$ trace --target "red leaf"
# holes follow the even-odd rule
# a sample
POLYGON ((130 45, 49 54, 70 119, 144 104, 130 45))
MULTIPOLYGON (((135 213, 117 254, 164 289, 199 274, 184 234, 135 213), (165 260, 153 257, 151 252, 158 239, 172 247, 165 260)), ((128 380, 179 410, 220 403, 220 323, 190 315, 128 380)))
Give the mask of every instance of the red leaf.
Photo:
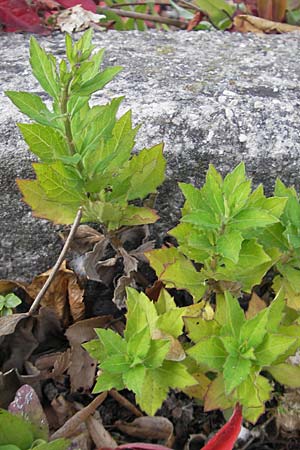
POLYGON ((77 5, 81 5, 83 9, 96 13, 97 6, 96 5, 93 0, 57 0, 57 2, 65 8, 70 8, 77 5))
POLYGON ((8 32, 21 31, 25 31, 35 33, 44 33, 48 31, 41 24, 41 20, 34 9, 28 6, 25 0, 0 0, 0 22, 4 27, 4 31, 8 32))
POLYGON ((242 407, 237 404, 235 408, 234 412, 230 419, 202 449, 203 450, 232 450, 235 443, 240 432, 242 423, 242 407))
POLYGON ((124 450, 128 449, 137 450, 170 450, 170 448, 160 445, 155 444, 141 443, 128 443, 130 444, 126 444, 119 446, 115 449, 102 448, 98 450, 124 450))

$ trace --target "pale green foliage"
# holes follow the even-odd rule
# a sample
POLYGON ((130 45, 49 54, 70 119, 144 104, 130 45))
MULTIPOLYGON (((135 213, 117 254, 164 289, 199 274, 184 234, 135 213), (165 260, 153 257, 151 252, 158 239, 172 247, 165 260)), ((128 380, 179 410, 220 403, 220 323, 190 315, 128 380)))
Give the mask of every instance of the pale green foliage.
POLYGON ((172 360, 172 342, 182 333, 184 308, 177 308, 173 300, 167 292, 163 291, 157 303, 151 302, 145 294, 139 293, 133 289, 127 288, 127 318, 125 331, 123 337, 109 329, 95 329, 99 339, 90 341, 84 345, 93 358, 97 359, 100 364, 101 373, 94 388, 94 392, 99 392, 113 388, 119 389, 128 388, 136 394, 136 400, 143 410, 149 414, 154 415, 165 399, 170 388, 182 388, 196 384, 196 380, 188 373, 187 369, 181 362, 172 360))
POLYGON ((21 299, 19 298, 14 294, 10 293, 5 296, 1 295, 0 296, 0 316, 4 316, 9 315, 13 313, 13 309, 20 304, 21 304, 21 299))
POLYGON ((270 372, 274 378, 288 385, 300 386, 300 382, 293 378, 289 379, 288 374, 293 375, 297 374, 291 365, 284 362, 289 356, 294 354, 300 342, 300 326, 295 323, 289 323, 283 326, 285 315, 285 305, 282 292, 276 297, 269 307, 265 308, 250 319, 246 319, 237 299, 226 291, 225 295, 218 295, 215 318, 209 321, 199 318, 185 318, 185 323, 188 330, 188 335, 195 344, 186 352, 199 364, 206 367, 208 371, 216 372, 218 375, 210 386, 206 395, 205 402, 207 409, 228 407, 238 402, 243 406, 243 416, 254 423, 264 410, 264 403, 270 398, 272 387, 269 381, 259 373, 263 370, 270 372), (280 369, 284 369, 284 374, 280 369))
POLYGON ((36 426, 23 418, 21 415, 15 415, 5 410, 0 409, 0 450, 28 450, 32 448, 36 450, 66 450, 70 445, 70 441, 63 439, 57 439, 48 443, 47 436, 41 437, 40 432, 36 426))
POLYGON ((32 36, 30 43, 30 62, 33 74, 39 82, 41 86, 53 99, 52 108, 47 107, 39 96, 30 93, 9 91, 6 93, 13 103, 34 122, 27 124, 18 124, 23 136, 31 151, 42 161, 33 165, 36 175, 36 180, 18 180, 18 185, 26 201, 32 208, 36 216, 49 219, 56 223, 72 223, 79 207, 83 207, 83 221, 101 222, 108 230, 117 229, 124 225, 135 225, 155 222, 158 217, 153 209, 129 205, 130 200, 144 199, 148 194, 155 192, 164 179, 165 163, 162 153, 162 144, 141 151, 138 155, 131 157, 138 127, 133 128, 130 110, 117 119, 118 108, 123 98, 116 98, 106 105, 90 107, 89 101, 92 94, 102 89, 122 69, 118 67, 109 67, 99 72, 104 50, 93 53, 94 47, 91 43, 92 31, 88 30, 74 45, 70 36, 66 35, 67 62, 63 60, 58 63, 54 56, 45 52, 32 36))
MULTIPOLYGON (((218 283, 230 283, 232 291, 239 289, 250 292, 253 286, 259 283, 266 272, 280 259, 281 251, 276 245, 265 246, 260 238, 264 231, 280 225, 280 217, 284 210, 287 199, 279 195, 269 198, 264 197, 262 185, 251 193, 251 181, 246 178, 244 164, 241 163, 223 179, 212 165, 208 169, 204 186, 200 190, 188 184, 180 183, 180 187, 186 199, 182 211, 181 223, 168 233, 176 238, 179 244, 177 255, 168 255, 169 249, 163 250, 155 250, 147 254, 152 266, 161 280, 180 289, 186 289, 198 300, 211 285, 206 281, 213 280, 218 283), (184 256, 202 265, 200 273, 191 265, 183 283, 179 281, 182 262, 184 256), (195 278, 198 279, 199 290, 195 293, 195 278), (164 264, 163 272, 159 260, 163 260, 164 264)), ((183 267, 187 266, 186 260, 183 267)))

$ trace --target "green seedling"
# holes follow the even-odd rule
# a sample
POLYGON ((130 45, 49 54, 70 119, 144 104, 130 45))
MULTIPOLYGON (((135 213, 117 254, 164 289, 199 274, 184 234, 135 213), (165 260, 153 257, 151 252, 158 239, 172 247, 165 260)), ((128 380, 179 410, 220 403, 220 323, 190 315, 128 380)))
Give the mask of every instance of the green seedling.
POLYGON ((243 416, 254 423, 264 411, 264 403, 271 398, 272 385, 265 374, 269 372, 274 378, 288 386, 300 386, 300 368, 287 363, 286 359, 295 353, 300 344, 300 327, 298 322, 287 317, 283 293, 279 293, 270 305, 252 317, 247 319, 237 299, 229 293, 217 295, 217 305, 214 319, 209 321, 201 318, 184 318, 190 339, 196 343, 187 352, 202 368, 206 372, 210 372, 216 374, 205 395, 205 406, 207 410, 218 408, 225 409, 238 403, 243 406, 243 416))
POLYGON ((101 373, 94 388, 95 393, 115 388, 119 390, 127 388, 133 391, 136 395, 136 401, 147 414, 154 415, 166 398, 170 388, 182 388, 196 384, 196 381, 181 361, 186 357, 182 349, 178 351, 179 343, 176 338, 182 334, 184 308, 177 308, 173 300, 166 291, 163 290, 157 303, 151 302, 145 294, 139 293, 133 289, 127 288, 127 305, 126 326, 123 337, 109 329, 96 329, 97 339, 84 344, 85 349, 89 351, 92 357, 99 361, 101 373))
POLYGON ((15 295, 16 294, 10 293, 5 296, 1 295, 0 296, 0 316, 4 316, 8 315, 13 314, 13 309, 17 306, 23 302, 15 295))
POLYGON ((155 192, 157 187, 164 180, 165 162, 162 153, 162 144, 143 150, 137 155, 131 156, 138 127, 133 128, 130 110, 117 119, 118 109, 123 98, 116 98, 106 105, 90 106, 91 95, 100 90, 118 74, 122 67, 109 67, 99 72, 104 53, 103 49, 93 53, 94 47, 91 43, 92 31, 88 30, 74 45, 70 36, 66 34, 66 48, 67 60, 57 61, 54 56, 44 51, 33 36, 30 42, 30 62, 33 74, 41 86, 52 99, 51 107, 37 95, 25 92, 9 91, 5 93, 17 107, 32 120, 32 123, 18 124, 29 149, 42 161, 33 165, 37 180, 18 180, 18 185, 26 202, 30 205, 36 216, 48 219, 55 223, 68 224, 73 222, 79 207, 84 208, 82 221, 99 222, 109 231, 125 226, 153 223, 158 217, 155 211, 149 207, 136 205, 136 202, 155 192))

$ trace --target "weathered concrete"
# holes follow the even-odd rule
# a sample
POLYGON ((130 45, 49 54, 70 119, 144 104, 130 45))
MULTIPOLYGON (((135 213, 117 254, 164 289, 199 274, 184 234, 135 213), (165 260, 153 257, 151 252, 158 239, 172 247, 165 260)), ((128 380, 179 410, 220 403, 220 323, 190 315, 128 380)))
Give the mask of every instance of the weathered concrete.
MULTIPOLYGON (((98 100, 105 101, 117 95, 127 95, 122 109, 132 108, 134 120, 143 124, 138 136, 138 149, 164 140, 168 164, 168 180, 161 192, 158 206, 163 220, 158 229, 163 232, 176 219, 181 198, 175 181, 190 181, 200 185, 210 161, 225 174, 241 160, 246 162, 248 172, 254 179, 254 183, 263 182, 270 193, 275 179, 278 175, 286 182, 300 188, 299 162, 300 158, 300 65, 299 60, 300 34, 262 36, 209 32, 144 33, 132 32, 122 32, 96 33, 94 41, 97 47, 105 47, 107 51, 105 62, 110 65, 116 64, 124 66, 124 71, 107 87, 98 100)), ((47 268, 53 261, 58 253, 60 246, 55 230, 45 221, 32 219, 29 209, 20 202, 20 196, 15 184, 15 178, 32 176, 30 165, 32 159, 16 127, 16 122, 25 120, 3 95, 0 105, 1 118, 0 131, 0 194, 2 209, 0 223, 1 235, 0 278, 7 277, 25 279, 47 268)), ((1 49, 1 83, 3 89, 24 90, 40 93, 41 89, 31 76, 28 60, 28 35, 0 35, 1 49)), ((63 35, 58 34, 39 39, 45 47, 57 55, 64 55, 63 35)))

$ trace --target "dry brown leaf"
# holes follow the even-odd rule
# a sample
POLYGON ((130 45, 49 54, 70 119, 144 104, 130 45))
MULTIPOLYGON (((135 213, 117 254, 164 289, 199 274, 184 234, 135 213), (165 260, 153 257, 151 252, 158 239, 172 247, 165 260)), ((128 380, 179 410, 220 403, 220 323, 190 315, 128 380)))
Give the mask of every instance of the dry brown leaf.
MULTIPOLYGON (((82 255, 92 250, 95 244, 104 239, 104 235, 91 227, 87 225, 80 225, 77 229, 74 237, 70 245, 69 250, 70 250, 80 255, 82 255)), ((70 231, 66 231, 62 230, 60 234, 63 240, 66 241, 70 231)))
POLYGON ((245 315, 246 317, 246 319, 250 319, 263 309, 265 309, 267 305, 266 304, 255 292, 253 292, 250 300, 248 306, 248 308, 245 315))
POLYGON ((96 419, 97 414, 94 415, 87 418, 86 423, 87 428, 94 443, 97 448, 108 448, 112 449, 117 447, 117 444, 110 434, 104 427, 101 420, 100 416, 96 419))
POLYGON ((35 366, 40 372, 42 379, 46 379, 51 378, 56 379, 60 382, 61 377, 64 373, 69 367, 71 363, 71 351, 72 350, 68 349, 64 352, 59 352, 40 356, 35 362, 35 366))
POLYGON ((58 427, 60 427, 75 414, 76 410, 74 405, 73 403, 68 401, 61 395, 60 395, 56 397, 51 401, 51 406, 55 414, 58 427))
POLYGON ((149 416, 137 417, 133 422, 116 421, 115 425, 118 429, 132 437, 144 439, 155 439, 164 440, 170 443, 173 437, 173 424, 166 418, 158 416, 153 417, 149 416))
POLYGON ((284 393, 280 401, 280 412, 277 413, 276 420, 278 428, 285 432, 290 433, 294 432, 299 434, 300 430, 300 417, 299 413, 300 395, 300 389, 291 389, 284 393))
POLYGON ((196 373, 192 373, 192 376, 196 379, 198 383, 193 386, 187 387, 182 391, 188 395, 188 396, 202 400, 203 400, 211 381, 204 373, 200 372, 196 373))
MULTIPOLYGON (((96 14, 90 11, 86 10, 79 5, 76 5, 63 11, 57 15, 56 24, 59 29, 63 32, 71 33, 75 31, 82 31, 98 23, 101 19, 106 17, 104 15, 96 14)), ((98 28, 101 29, 101 27, 98 28)))
POLYGON ((300 27, 298 26, 291 25, 284 23, 275 22, 258 17, 253 16, 249 15, 236 15, 233 22, 236 30, 245 33, 249 32, 260 33, 284 33, 296 31, 300 32, 300 27))
POLYGON ((6 294, 12 292, 13 289, 17 288, 21 288, 25 290, 26 290, 26 284, 24 283, 8 280, 0 280, 0 294, 6 294))
POLYGON ((93 328, 102 328, 108 325, 112 318, 112 316, 100 316, 102 317, 91 318, 77 322, 68 328, 65 333, 71 345, 71 361, 68 373, 70 376, 72 393, 80 389, 86 391, 90 389, 94 383, 95 376, 97 365, 97 361, 91 358, 90 354, 80 345, 83 343, 96 338, 96 334, 93 328))
MULTIPOLYGON (((66 262, 64 261, 43 298, 41 304, 54 310, 59 318, 66 327, 69 324, 72 318, 74 321, 84 317, 85 309, 83 301, 84 290, 80 288, 77 282, 77 278, 74 272, 66 268, 66 262)), ((36 297, 38 293, 45 283, 51 272, 51 268, 50 270, 35 277, 32 283, 26 288, 32 298, 36 297)))
POLYGON ((17 390, 20 386, 20 381, 18 377, 17 371, 14 369, 12 369, 6 372, 7 373, 0 372, 0 408, 4 408, 6 409, 11 401, 13 401, 15 394, 17 390))

